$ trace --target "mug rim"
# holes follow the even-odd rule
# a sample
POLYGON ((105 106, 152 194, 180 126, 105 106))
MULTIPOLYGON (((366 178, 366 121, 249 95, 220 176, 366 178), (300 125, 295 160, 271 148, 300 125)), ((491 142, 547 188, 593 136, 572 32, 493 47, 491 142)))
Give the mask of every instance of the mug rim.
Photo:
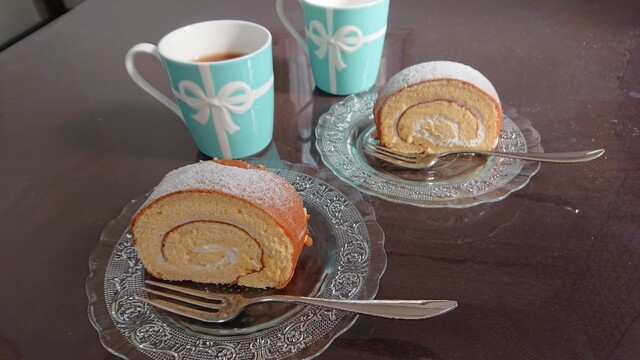
POLYGON ((301 0, 303 3, 320 8, 329 9, 359 9, 368 7, 376 5, 383 2, 390 1, 388 0, 372 0, 368 2, 362 4, 350 5, 329 5, 323 4, 321 0, 301 0))
POLYGON ((186 64, 195 64, 230 63, 243 60, 248 58, 270 46, 272 42, 272 36, 269 30, 265 27, 256 23, 248 21, 231 19, 221 19, 219 20, 212 20, 188 24, 175 29, 164 35, 158 43, 157 47, 158 51, 162 57, 175 62, 186 64), (170 36, 175 36, 179 32, 189 31, 191 28, 204 26, 215 23, 239 24, 252 27, 263 32, 266 36, 266 41, 257 49, 241 56, 230 59, 213 61, 197 61, 180 59, 167 54, 164 50, 163 44, 166 44, 167 40, 170 36))

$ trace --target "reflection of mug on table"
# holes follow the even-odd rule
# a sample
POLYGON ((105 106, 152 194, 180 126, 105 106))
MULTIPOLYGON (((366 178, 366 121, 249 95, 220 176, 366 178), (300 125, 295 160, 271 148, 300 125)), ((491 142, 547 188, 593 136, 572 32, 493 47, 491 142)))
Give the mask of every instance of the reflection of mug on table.
POLYGON ((333 94, 344 95, 360 92, 371 88, 377 79, 385 38, 389 5, 389 0, 301 0, 304 15, 306 42, 293 26, 285 14, 283 0, 276 0, 276 7, 279 18, 292 35, 308 52, 315 81, 318 88, 333 94))
POLYGON ((126 55, 125 63, 127 70, 134 81, 147 92, 175 112, 186 124, 199 149, 208 156, 222 158, 240 158, 256 154, 268 146, 273 136, 274 104, 272 42, 271 34, 262 26, 248 22, 231 20, 222 20, 193 24, 173 31, 161 39, 157 46, 145 43, 134 45, 126 55), (142 78, 135 66, 134 57, 142 53, 154 55, 163 63, 168 75, 176 101, 172 101, 142 78))

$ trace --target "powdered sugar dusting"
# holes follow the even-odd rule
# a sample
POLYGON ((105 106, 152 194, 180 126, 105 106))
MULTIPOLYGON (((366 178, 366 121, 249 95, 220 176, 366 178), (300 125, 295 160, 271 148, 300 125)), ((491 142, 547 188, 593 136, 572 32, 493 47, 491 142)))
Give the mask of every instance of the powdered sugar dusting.
POLYGON ((479 88, 491 96, 495 98, 498 103, 500 102, 497 92, 489 80, 477 70, 467 65, 450 61, 432 61, 414 65, 404 69, 391 77, 385 86, 381 88, 379 96, 381 98, 386 97, 412 85, 420 82, 439 79, 453 79, 468 82, 479 88))
MULTIPOLYGON (((277 175, 265 170, 253 169, 245 169, 232 166, 221 165, 213 161, 204 161, 185 166, 172 171, 167 174, 150 195, 146 203, 149 203, 163 196, 174 192, 199 190, 208 191, 214 191, 234 196, 240 196, 263 207, 276 207, 287 206, 286 202, 293 203, 294 199, 291 199, 291 194, 285 186, 290 186, 286 181, 277 175)), ((296 192, 292 188, 290 191, 296 192)))

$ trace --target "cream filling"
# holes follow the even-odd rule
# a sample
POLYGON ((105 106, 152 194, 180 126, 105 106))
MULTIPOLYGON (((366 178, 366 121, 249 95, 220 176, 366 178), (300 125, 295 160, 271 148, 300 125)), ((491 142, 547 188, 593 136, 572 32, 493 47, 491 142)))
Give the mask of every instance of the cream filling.
MULTIPOLYGON (((182 266, 186 266, 190 269, 209 268, 214 268, 235 263, 239 261, 237 249, 230 249, 221 247, 215 244, 207 244, 192 250, 192 252, 202 254, 207 253, 211 254, 216 253, 219 255, 224 255, 224 259, 214 264, 198 265, 179 265, 182 266), (226 250, 225 254, 220 254, 222 249, 226 250)), ((182 224, 198 221, 206 221, 217 222, 232 225, 244 231, 252 237, 252 238, 257 239, 256 234, 249 229, 235 222, 220 218, 210 218, 205 220, 197 219, 182 219, 181 225, 182 224)), ((165 234, 172 230, 175 226, 172 228, 164 231, 156 236, 154 247, 161 250, 165 234)), ((164 256, 162 251, 158 251, 156 258, 156 262, 176 266, 176 265, 168 261, 164 256)))
POLYGON ((238 250, 234 248, 228 248, 220 246, 216 244, 209 244, 201 246, 192 248, 189 252, 211 259, 221 259, 204 265, 213 268, 219 267, 225 265, 237 263, 239 259, 238 256, 238 250))
POLYGON ((476 121, 477 130, 475 138, 469 140, 461 139, 460 134, 460 125, 456 120, 441 114, 436 114, 424 116, 414 124, 413 130, 416 135, 436 145, 443 146, 454 146, 475 147, 481 145, 485 138, 485 128, 482 116, 476 107, 458 99, 446 98, 426 100, 418 99, 412 102, 406 103, 402 110, 394 114, 393 120, 393 143, 401 142, 413 145, 414 139, 403 139, 399 133, 398 124, 402 117, 408 109, 416 105, 443 100, 448 101, 465 108, 470 111, 476 121), (429 128, 433 128, 439 123, 444 123, 450 126, 452 130, 452 136, 447 138, 437 138, 429 128))
MULTIPOLYGON (((449 117, 438 114, 439 115, 426 116, 415 122, 413 128, 413 132, 418 136, 434 144, 442 146, 455 146, 474 147, 480 145, 484 140, 484 126, 482 122, 478 121, 476 116, 477 136, 473 139, 468 140, 461 138, 461 131, 460 124, 456 120, 449 117), (448 136, 438 136, 435 128, 442 127, 443 123, 450 131, 448 136)), ((404 139, 409 143, 413 143, 412 139, 404 139)))

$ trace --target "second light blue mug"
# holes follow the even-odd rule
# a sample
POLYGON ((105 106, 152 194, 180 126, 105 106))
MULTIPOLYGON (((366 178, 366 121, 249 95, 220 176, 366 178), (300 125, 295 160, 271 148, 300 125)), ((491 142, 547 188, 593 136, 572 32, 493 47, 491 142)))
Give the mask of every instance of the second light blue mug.
POLYGON ((274 83, 271 33, 267 29, 257 24, 235 20, 216 20, 189 25, 173 31, 162 38, 157 45, 143 43, 133 46, 126 55, 125 62, 126 68, 132 79, 148 93, 175 112, 186 124, 198 148, 208 156, 227 159, 248 157, 266 148, 272 140, 274 121, 274 83), (138 54, 151 54, 162 62, 169 77, 175 101, 169 98, 148 83, 137 71, 134 60, 138 54))
POLYGON ((282 23, 309 55, 313 74, 317 87, 326 92, 338 95, 346 95, 364 91, 372 87, 375 83, 377 78, 383 51, 389 8, 389 0, 300 0, 304 15, 306 42, 285 15, 284 0, 276 0, 276 10, 282 23))

